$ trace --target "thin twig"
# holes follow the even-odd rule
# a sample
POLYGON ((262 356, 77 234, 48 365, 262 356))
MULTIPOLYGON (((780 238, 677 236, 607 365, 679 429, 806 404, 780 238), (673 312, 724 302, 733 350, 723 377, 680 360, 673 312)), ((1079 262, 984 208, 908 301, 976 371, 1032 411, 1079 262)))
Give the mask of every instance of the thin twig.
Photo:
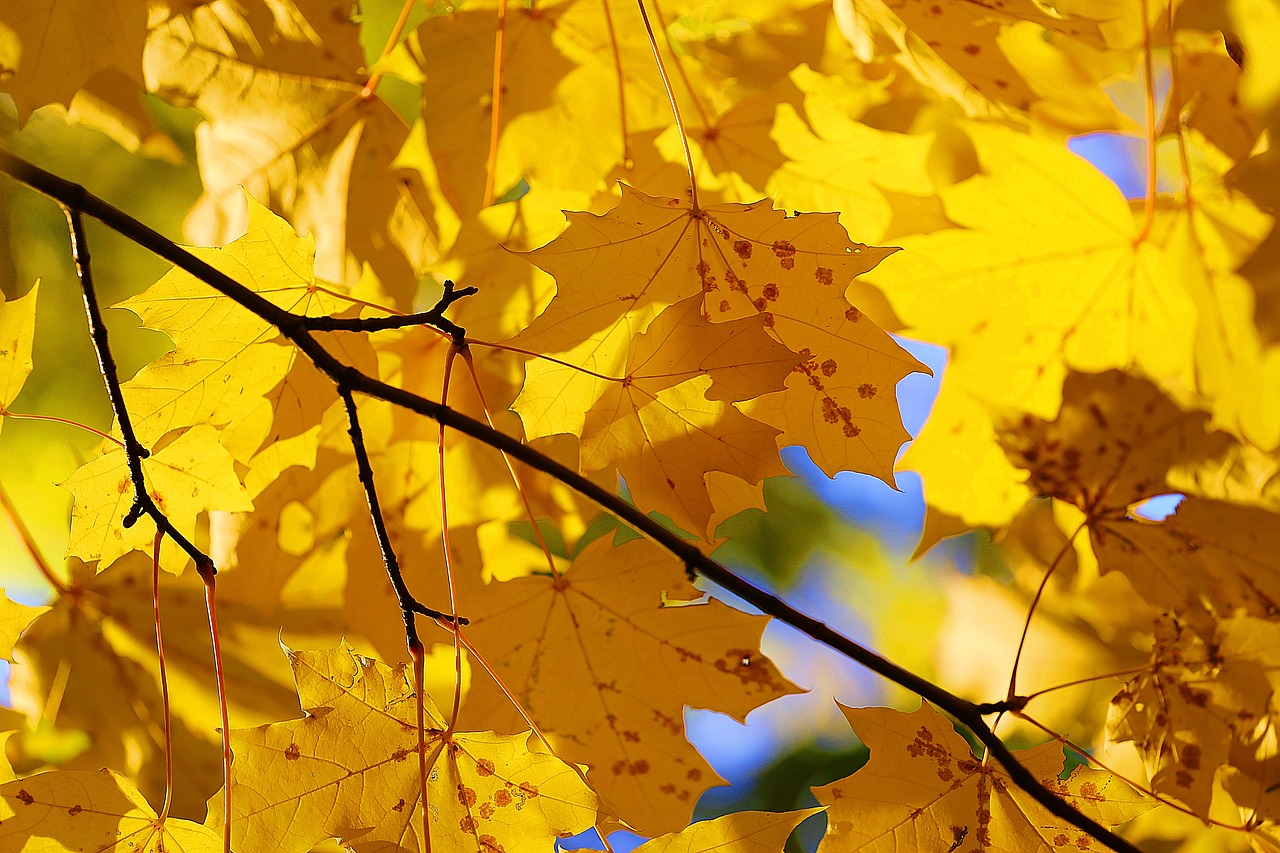
POLYGON ((328 316, 310 316, 301 318, 303 327, 311 331, 337 331, 372 332, 418 326, 431 326, 449 335, 459 347, 466 344, 465 329, 444 316, 444 312, 455 302, 479 291, 474 285, 458 288, 452 280, 445 280, 443 293, 436 305, 428 311, 413 314, 364 318, 340 318, 328 316))
POLYGON ((147 490, 142 461, 151 454, 138 440, 126 407, 115 361, 110 349, 109 339, 93 281, 89 250, 83 226, 82 211, 71 204, 63 203, 63 209, 68 221, 74 262, 81 287, 91 338, 111 405, 122 435, 128 469, 134 492, 134 503, 122 522, 125 527, 131 527, 144 515, 150 517, 160 533, 171 538, 193 560, 200 574, 215 572, 212 560, 175 527, 155 503, 147 490))
POLYGON ((348 419, 348 430, 357 465, 357 474, 366 497, 375 534, 386 570, 399 604, 405 629, 407 646, 410 652, 422 646, 418 636, 414 614, 419 613, 439 621, 453 622, 453 616, 428 607, 416 601, 405 584, 399 562, 390 538, 377 494, 372 467, 365 442, 356 404, 352 392, 348 387, 340 385, 338 391, 344 403, 348 419))

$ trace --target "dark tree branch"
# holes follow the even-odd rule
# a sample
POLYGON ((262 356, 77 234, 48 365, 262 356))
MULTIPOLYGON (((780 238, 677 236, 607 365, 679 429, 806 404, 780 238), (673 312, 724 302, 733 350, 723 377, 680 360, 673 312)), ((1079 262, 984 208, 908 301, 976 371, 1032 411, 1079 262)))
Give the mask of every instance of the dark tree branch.
POLYGON ((432 326, 450 335, 455 345, 460 348, 466 345, 465 329, 444 316, 444 312, 455 302, 479 291, 473 286, 458 288, 452 280, 445 279, 444 292, 434 307, 430 311, 406 315, 365 318, 340 318, 329 316, 305 317, 303 326, 310 331, 344 331, 369 332, 425 325, 432 326))
POLYGON ((1038 782, 983 720, 984 709, 901 667, 744 580, 624 500, 518 440, 443 405, 370 377, 336 359, 311 335, 310 318, 298 316, 275 305, 130 216, 75 185, 1 150, 0 170, 66 206, 92 216, 124 236, 164 258, 273 325, 311 359, 347 396, 356 391, 421 414, 504 452, 567 485, 643 533, 678 558, 687 568, 728 590, 761 611, 785 623, 938 706, 972 731, 1004 768, 1013 782, 1052 814, 1122 853, 1141 853, 1135 846, 1096 822, 1038 782))
POLYGON ((427 607, 418 602, 412 595, 405 584, 399 562, 389 535, 376 491, 373 472, 358 415, 358 411, 353 395, 349 389, 340 385, 338 391, 344 403, 348 419, 350 437, 357 465, 358 477, 366 497, 376 537, 386 570, 398 600, 406 632, 407 645, 410 650, 422 648, 417 633, 414 613, 420 613, 434 619, 447 622, 456 622, 461 625, 468 624, 468 620, 427 607))
POLYGON ((173 525, 148 493, 142 462, 151 452, 139 442, 126 407, 115 361, 110 348, 108 331, 105 326, 93 279, 89 251, 80 210, 65 204, 61 206, 68 220, 73 258, 83 297, 90 335, 113 412, 121 431, 130 479, 134 492, 134 502, 123 521, 125 528, 132 527, 144 514, 152 519, 159 533, 172 539, 193 560, 200 576, 207 579, 217 573, 212 560, 173 525))

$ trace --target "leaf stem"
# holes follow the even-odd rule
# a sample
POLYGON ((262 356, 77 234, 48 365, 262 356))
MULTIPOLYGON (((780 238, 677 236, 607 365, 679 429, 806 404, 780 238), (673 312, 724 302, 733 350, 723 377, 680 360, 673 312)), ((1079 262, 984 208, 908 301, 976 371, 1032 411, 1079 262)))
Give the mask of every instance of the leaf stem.
MULTIPOLYGON (((379 56, 379 62, 389 56, 396 46, 406 26, 413 7, 418 0, 404 0, 400 13, 379 56)), ((366 100, 373 97, 383 75, 383 71, 376 71, 370 76, 359 96, 366 100)))
MULTIPOLYGON (((462 673, 462 648, 460 638, 460 626, 457 621, 458 608, 454 565, 447 506, 446 444, 446 426, 440 422, 438 432, 438 478, 441 524, 441 541, 449 600, 449 609, 454 618, 452 624, 455 671, 455 680, 450 717, 445 736, 451 736, 456 729, 461 705, 462 673)), ((459 348, 451 346, 446 356, 442 383, 441 404, 447 405, 453 366, 459 348)))
POLYGON ((692 207, 695 214, 701 211, 699 200, 697 182, 692 159, 691 151, 678 103, 661 55, 646 9, 644 0, 636 0, 645 27, 649 42, 671 106, 685 157, 690 182, 692 207))
MULTIPOLYGON (((538 524, 525 487, 510 457, 504 451, 499 451, 502 457, 523 504, 534 534, 547 561, 549 571, 554 579, 560 577, 560 572, 555 565, 553 556, 538 524)), ((462 350, 461 354, 468 369, 485 417, 485 421, 492 429, 494 425, 475 364, 469 348, 462 350)))
POLYGON ((1069 549, 1073 547, 1074 540, 1084 528, 1086 523, 1082 522, 1061 547, 1047 568, 1030 604, 1023 625, 1014 661, 1012 665, 1006 697, 1006 701, 1013 701, 1017 695, 1016 684, 1019 666, 1029 632, 1031 622, 1051 577, 1064 558, 1069 549))
POLYGON ((422 821, 423 849, 424 853, 431 853, 432 846, 429 821, 428 778, 428 766, 425 735, 425 658, 423 645, 419 642, 409 647, 414 670, 414 685, 416 700, 416 719, 418 742, 417 748, 419 768, 422 821))
POLYGON ((160 567, 160 552, 164 534, 157 532, 154 540, 152 581, 153 607, 162 704, 164 748, 165 754, 165 799, 158 818, 162 822, 167 818, 172 800, 173 782, 173 770, 171 709, 167 675, 167 668, 162 634, 159 579, 160 567))
POLYGON ((1156 142, 1156 116, 1154 66, 1148 0, 1141 0, 1140 7, 1142 17, 1143 37, 1144 96, 1146 156, 1146 184, 1144 202, 1144 219, 1138 236, 1134 242, 1136 247, 1147 239, 1154 220, 1157 179, 1156 142))
POLYGON ((609 0, 600 0, 606 26, 609 36, 618 86, 618 95, 620 122, 620 128, 623 146, 622 157, 622 166, 628 171, 634 168, 634 161, 631 155, 626 103, 626 90, 625 77, 620 48, 616 33, 613 17, 609 5, 609 0))
POLYGON ((685 87, 688 95, 705 128, 711 129, 711 121, 707 112, 697 95, 696 89, 692 85, 672 39, 667 22, 662 12, 659 0, 653 0, 654 12, 671 55, 673 64, 685 87))
POLYGON ((493 64, 493 76, 491 94, 491 104, 490 131, 485 183, 482 206, 489 207, 493 202, 494 188, 498 157, 498 149, 501 132, 502 110, 504 89, 503 78, 505 67, 504 45, 508 5, 508 0, 499 0, 493 64))
POLYGON ((56 576, 38 548, 32 536, 2 485, 0 485, 0 506, 4 511, 15 533, 32 559, 37 569, 44 578, 58 594, 64 596, 69 594, 70 589, 61 579, 56 576))
POLYGON ((112 442, 124 449, 124 443, 116 437, 83 423, 69 419, 50 415, 23 413, 17 413, 6 410, 0 408, 0 418, 11 418, 17 420, 27 420, 51 422, 73 427, 92 433, 106 441, 112 442))
POLYGON ((223 831, 224 853, 231 853, 233 788, 231 778, 232 756, 224 661, 222 654, 216 606, 216 580, 211 561, 196 567, 205 586, 205 597, 214 661, 221 726, 222 761, 224 781, 223 814, 223 831))

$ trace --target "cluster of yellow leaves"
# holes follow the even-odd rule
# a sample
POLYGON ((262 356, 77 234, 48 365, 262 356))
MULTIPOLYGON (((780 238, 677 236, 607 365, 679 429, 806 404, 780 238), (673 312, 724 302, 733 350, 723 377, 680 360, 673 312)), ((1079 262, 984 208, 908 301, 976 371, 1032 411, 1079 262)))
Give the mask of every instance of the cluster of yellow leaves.
MULTIPOLYGON (((1072 553, 1073 577, 1054 558, 1033 563, 1081 592, 1121 589, 1141 605, 1090 611, 1091 631, 1149 662, 1114 697, 1104 739, 1133 744, 1148 789, 1203 817, 1232 810, 1259 846, 1276 839, 1274 635, 1280 623, 1276 473, 1280 468, 1280 342, 1276 166, 1268 145, 1280 99, 1280 11, 1258 0, 1074 2, 931 0, 710 0, 417 3, 323 0, 127 0, 90 13, 77 1, 10 0, 0 11, 0 82, 23 122, 47 104, 147 155, 163 135, 139 95, 200 111, 195 151, 204 192, 185 222, 195 254, 273 303, 299 315, 371 318, 431 308, 446 276, 480 291, 449 309, 470 340, 465 363, 434 328, 322 335, 327 350, 356 369, 484 420, 630 498, 712 549, 722 520, 762 503, 762 480, 786 473, 777 449, 799 444, 827 475, 853 470, 891 482, 904 431, 894 388, 920 366, 883 329, 950 348, 934 412, 901 465, 922 475, 928 507, 923 547, 977 527, 1011 531, 1072 553), (1159 179, 1137 203, 1063 145, 1066 136, 1098 130, 1144 135, 1159 179), (1190 496, 1160 524, 1135 519, 1132 506, 1170 491, 1190 496), (1149 65, 1167 68, 1172 86, 1159 115, 1128 111, 1126 98, 1155 100, 1149 65), (686 140, 672 119, 668 87, 681 104, 686 140)), ((122 384, 152 497, 180 531, 210 548, 217 563, 233 735, 232 830, 237 850, 304 849, 333 836, 354 849, 425 849, 422 826, 449 849, 545 849, 551 838, 596 826, 678 833, 716 774, 684 737, 684 706, 744 714, 793 688, 759 650, 763 620, 706 600, 653 545, 608 541, 615 529, 569 488, 509 468, 500 454, 373 399, 358 402, 385 519, 409 586, 424 603, 469 617, 456 660, 451 630, 438 633, 422 697, 401 662, 405 644, 333 384, 261 319, 177 269, 121 304, 173 346, 122 384), (278 633, 324 652, 267 652, 278 633)), ((172 687, 179 691, 168 757, 147 592, 152 529, 119 524, 134 500, 122 449, 110 441, 63 484, 75 495, 66 569, 47 611, 0 603, 0 652, 14 659, 14 702, 41 725, 87 733, 88 748, 0 788, 0 837, 199 850, 217 844, 221 782, 201 586, 171 541, 159 553, 172 687), (165 758, 178 768, 176 789, 165 790, 165 758)), ((1090 839, 1051 821, 928 710, 847 712, 873 764, 824 790, 830 849, 1090 849, 1090 839)), ((1151 803, 1103 771, 1062 771, 1056 742, 1025 754, 1033 773, 1101 823, 1121 824, 1151 803)), ((805 813, 698 825, 653 846, 774 851, 805 813)), ((37 291, 0 305, 0 415, 8 411, 30 371, 37 291)), ((22 772, 41 769, 39 750, 23 749, 22 772)))

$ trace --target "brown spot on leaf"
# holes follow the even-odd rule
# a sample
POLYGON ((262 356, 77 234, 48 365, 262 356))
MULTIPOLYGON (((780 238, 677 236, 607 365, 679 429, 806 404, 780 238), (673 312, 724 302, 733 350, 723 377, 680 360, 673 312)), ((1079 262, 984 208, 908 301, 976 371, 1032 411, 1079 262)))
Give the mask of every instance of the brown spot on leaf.
POLYGON ((865 399, 869 399, 875 396, 877 392, 875 384, 865 383, 858 387, 859 396, 865 399))
POLYGON ((402 812, 406 806, 406 801, 401 797, 396 804, 392 806, 392 810, 396 812, 402 812))
POLYGON ((291 761, 300 759, 300 746, 296 743, 290 743, 284 752, 285 759, 291 761))
POLYGON ((837 370, 838 366, 837 362, 833 359, 827 359, 821 363, 821 370, 824 376, 830 377, 834 375, 837 370))
POLYGON ((733 250, 738 256, 744 260, 749 259, 752 254, 752 246, 750 242, 745 240, 738 240, 733 243, 733 250))
POLYGON ((830 268, 822 267, 818 267, 815 271, 815 277, 818 282, 823 285, 830 286, 833 282, 833 272, 830 268))
POLYGON ((468 815, 463 817, 459 822, 459 829, 464 832, 473 834, 477 827, 477 823, 473 817, 468 815))
POLYGON ((1201 748, 1197 745, 1193 744, 1189 744, 1182 749, 1180 758, 1183 765, 1190 770, 1199 770, 1201 766, 1201 748))
POLYGON ((458 783, 457 790, 458 801, 465 806, 470 807, 475 805, 478 798, 475 790, 458 783))
POLYGON ((975 56, 981 53, 981 48, 979 45, 970 43, 966 45, 962 48, 965 53, 971 56, 975 56))
POLYGON ((480 804, 478 811, 481 818, 485 820, 491 819, 496 812, 494 805, 488 802, 480 804))
POLYGON ((496 770, 492 760, 486 758, 482 758, 477 761, 476 768, 477 775, 483 777, 492 776, 496 770))
POLYGON ((490 835, 480 835, 477 840, 482 850, 488 853, 505 853, 504 847, 498 842, 494 836, 490 835))
POLYGON ((34 801, 34 796, 24 789, 20 789, 17 793, 17 798, 25 805, 31 805, 34 801))
POLYGON ((856 323, 862 319, 862 313, 856 307, 850 307, 845 312, 845 316, 848 321, 856 323))
POLYGON ((518 785, 518 788, 529 798, 533 798, 539 796, 539 792, 537 786, 528 782, 523 782, 518 785))
POLYGON ((503 789, 495 792, 493 799, 494 804, 499 807, 504 807, 510 805, 513 800, 509 791, 503 789))
POLYGON ((77 804, 72 806, 67 810, 70 817, 74 817, 80 814, 83 810, 81 805, 77 804))

